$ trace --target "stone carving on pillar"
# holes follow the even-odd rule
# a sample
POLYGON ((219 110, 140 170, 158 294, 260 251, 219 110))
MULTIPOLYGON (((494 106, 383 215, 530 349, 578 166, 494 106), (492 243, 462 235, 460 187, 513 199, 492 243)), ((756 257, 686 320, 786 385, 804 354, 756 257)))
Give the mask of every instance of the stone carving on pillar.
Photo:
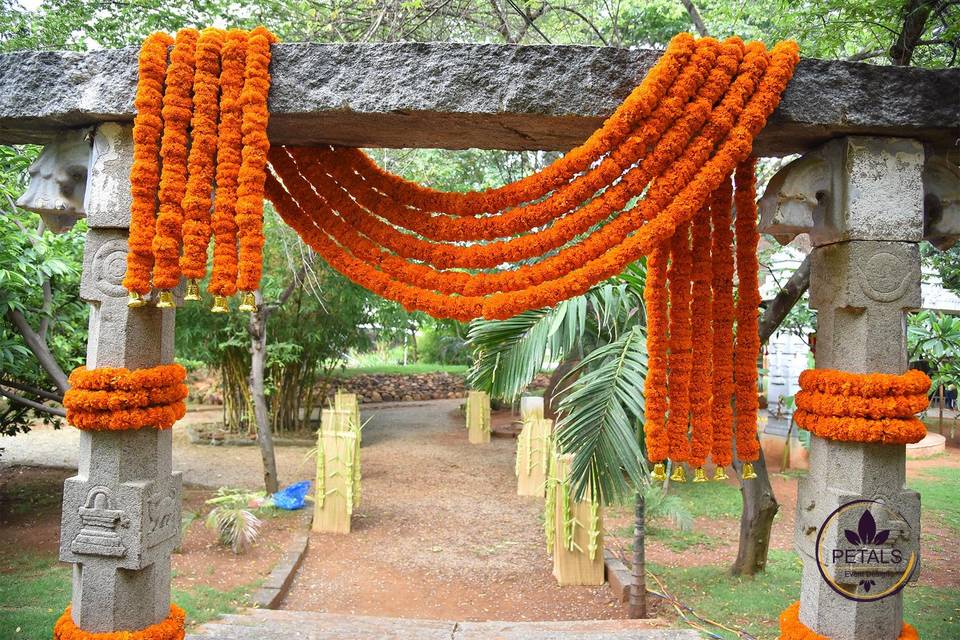
MULTIPOLYGON (((902 373, 907 367, 906 313, 921 306, 919 241, 925 236, 924 213, 929 217, 934 207, 924 207, 924 191, 937 184, 936 202, 948 202, 945 211, 955 210, 936 163, 924 162, 924 150, 918 142, 902 139, 848 137, 837 139, 785 166, 770 182, 759 204, 761 213, 761 230, 785 244, 801 233, 808 233, 812 242, 810 304, 818 313, 816 367, 858 372, 902 373)), ((920 496, 905 487, 905 451, 903 446, 831 441, 811 436, 809 475, 800 482, 795 537, 803 562, 800 621, 816 632, 836 640, 892 640, 898 636, 902 625, 902 598, 898 592, 869 602, 905 575, 915 581, 919 569, 920 496), (856 532, 864 511, 869 511, 877 531, 890 531, 885 536, 871 537, 865 547, 877 551, 896 549, 914 563, 855 568, 842 561, 818 563, 818 547, 849 551, 860 536, 848 536, 846 530, 856 532), (839 509, 834 527, 824 526, 839 509), (844 505, 857 501, 860 508, 845 510, 844 505)), ((926 229, 945 230, 942 216, 926 229)))
POLYGON ((77 554, 98 555, 120 557, 126 555, 126 547, 122 542, 118 527, 129 528, 130 520, 122 510, 115 509, 111 490, 102 486, 97 486, 89 491, 84 505, 79 508, 80 530, 70 544, 70 550, 77 554))
POLYGON ((928 158, 925 164, 923 176, 924 196, 925 239, 942 251, 949 250, 960 238, 960 169, 955 162, 951 162, 941 155, 935 155, 928 158))
POLYGON ((39 214, 48 229, 55 233, 61 233, 71 228, 78 219, 84 217, 84 204, 91 144, 91 135, 88 129, 65 131, 58 135, 55 141, 46 145, 40 155, 29 169, 29 186, 17 202, 17 206, 39 214))
MULTIPOLYGON (((170 554, 179 542, 181 515, 181 475, 172 473, 172 432, 146 428, 126 431, 84 431, 81 435, 80 463, 77 475, 65 481, 62 513, 60 559, 74 564, 72 612, 74 622, 86 631, 95 632, 141 629, 167 618, 170 601, 170 554)), ((86 237, 80 295, 90 306, 87 358, 87 368, 108 367, 145 368, 173 362, 174 313, 151 306, 130 310, 122 281, 125 272, 130 201, 129 178, 133 150, 131 126, 108 123, 94 131, 83 208, 90 228, 86 237)))

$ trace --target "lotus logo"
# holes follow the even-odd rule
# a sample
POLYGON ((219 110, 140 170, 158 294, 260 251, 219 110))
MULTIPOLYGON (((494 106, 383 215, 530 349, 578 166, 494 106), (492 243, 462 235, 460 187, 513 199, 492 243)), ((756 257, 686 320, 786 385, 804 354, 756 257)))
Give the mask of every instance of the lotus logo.
POLYGON ((874 601, 899 592, 904 586, 916 567, 916 554, 912 551, 908 553, 901 547, 911 536, 901 536, 887 528, 878 530, 876 513, 882 516, 887 523, 894 522, 907 526, 907 520, 882 502, 873 500, 855 500, 841 506, 830 514, 819 529, 816 544, 816 559, 822 577, 835 591, 847 598, 860 601, 874 601), (847 522, 860 511, 855 530, 840 526, 841 517, 847 522))

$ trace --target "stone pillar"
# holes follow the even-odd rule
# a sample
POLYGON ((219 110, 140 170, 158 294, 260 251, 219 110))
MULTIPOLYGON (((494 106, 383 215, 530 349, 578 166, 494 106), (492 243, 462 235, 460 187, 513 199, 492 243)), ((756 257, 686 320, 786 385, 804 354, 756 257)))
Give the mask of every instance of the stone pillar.
MULTIPOLYGON (((181 476, 172 472, 172 431, 149 429, 111 432, 82 432, 78 474, 65 481, 62 514, 60 560, 73 564, 72 615, 77 626, 91 632, 141 629, 168 617, 170 601, 170 555, 179 540, 181 516, 181 476)), ((151 305, 140 309, 129 309, 122 281, 125 270, 130 211, 129 175, 133 149, 131 127, 104 123, 95 133, 89 168, 85 207, 89 228, 85 244, 80 296, 91 305, 86 367, 125 367, 134 370, 173 362, 174 311, 162 311, 151 305)))
MULTIPOLYGON (((861 373, 878 372, 899 374, 907 370, 906 312, 921 306, 919 247, 924 231, 923 185, 924 151, 920 144, 907 139, 851 138, 837 139, 791 163, 772 179, 761 202, 762 228, 780 239, 808 231, 814 246, 811 263, 810 304, 818 313, 816 367, 861 373)), ((868 599, 896 583, 905 566, 860 566, 850 573, 848 564, 817 561, 817 542, 828 548, 850 548, 850 541, 842 529, 857 530, 857 519, 869 505, 879 530, 890 530, 889 539, 865 546, 880 550, 896 549, 919 562, 920 495, 905 487, 905 446, 839 442, 811 436, 809 475, 800 482, 796 524, 796 544, 803 561, 800 619, 809 629, 836 640, 893 640, 899 636, 903 618, 901 593, 895 593, 869 602, 839 593, 848 590, 868 599), (858 503, 859 509, 842 510, 836 517, 841 526, 825 527, 834 511, 855 500, 877 501, 858 503), (859 583, 869 577, 877 583, 866 587, 859 583)))

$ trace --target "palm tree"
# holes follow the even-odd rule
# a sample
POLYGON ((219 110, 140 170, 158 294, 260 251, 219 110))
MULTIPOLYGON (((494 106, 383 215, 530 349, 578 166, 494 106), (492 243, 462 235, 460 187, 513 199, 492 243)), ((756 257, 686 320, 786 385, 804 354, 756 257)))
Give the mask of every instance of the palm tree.
POLYGON ((958 385, 960 378, 956 362, 960 354, 960 317, 929 311, 923 311, 910 317, 908 327, 909 361, 921 360, 929 366, 932 383, 931 388, 933 393, 939 393, 939 427, 942 433, 943 423, 944 392, 947 385, 958 385))
MULTIPOLYGON (((646 617, 644 542, 646 494, 660 491, 650 486, 643 443, 644 401, 642 391, 647 369, 643 292, 646 268, 637 262, 620 275, 550 309, 531 310, 504 321, 474 321, 468 333, 468 344, 474 349, 474 363, 467 377, 471 385, 513 402, 548 361, 575 362, 558 381, 562 391, 554 401, 559 417, 556 429, 559 451, 575 454, 570 479, 578 499, 589 491, 593 499, 609 504, 634 494, 635 510, 630 617, 646 617)), ((661 509, 673 505, 675 519, 683 518, 679 504, 656 500, 661 509)))

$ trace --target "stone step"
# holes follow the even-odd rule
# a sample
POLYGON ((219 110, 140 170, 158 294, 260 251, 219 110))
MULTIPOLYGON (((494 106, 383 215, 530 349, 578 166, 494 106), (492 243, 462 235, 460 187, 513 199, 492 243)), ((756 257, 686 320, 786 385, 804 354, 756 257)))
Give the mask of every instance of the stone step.
POLYGON ((655 628, 659 621, 613 620, 518 622, 497 621, 473 622, 378 617, 299 611, 249 610, 239 614, 227 615, 216 621, 203 625, 187 636, 187 640, 480 640, 571 640, 585 638, 593 640, 696 640, 700 636, 693 630, 655 628))

